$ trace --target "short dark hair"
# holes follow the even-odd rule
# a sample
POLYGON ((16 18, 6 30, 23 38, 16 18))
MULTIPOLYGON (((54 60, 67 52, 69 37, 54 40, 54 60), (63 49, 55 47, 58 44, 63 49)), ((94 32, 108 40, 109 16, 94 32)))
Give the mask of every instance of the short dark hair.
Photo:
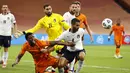
POLYGON ((49 4, 45 4, 43 7, 44 9, 49 6, 51 5, 49 4))
POLYGON ((78 1, 75 1, 71 4, 76 4, 80 5, 82 4, 78 1))
POLYGON ((75 25, 76 22, 80 22, 80 20, 76 18, 75 18, 71 20, 71 24, 74 25, 75 25))
POLYGON ((23 33, 25 36, 26 41, 27 40, 29 36, 33 34, 34 33, 28 32, 27 34, 24 30, 23 33))

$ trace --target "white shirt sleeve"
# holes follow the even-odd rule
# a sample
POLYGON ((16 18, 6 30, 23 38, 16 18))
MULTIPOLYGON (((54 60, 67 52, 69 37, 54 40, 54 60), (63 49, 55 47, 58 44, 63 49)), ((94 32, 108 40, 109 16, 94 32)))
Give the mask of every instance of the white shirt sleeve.
POLYGON ((60 41, 65 39, 65 37, 66 31, 62 33, 59 37, 54 40, 56 41, 60 41))
POLYGON ((16 23, 16 22, 15 18, 13 14, 11 14, 12 20, 11 20, 13 24, 16 23))
POLYGON ((63 17, 65 21, 65 22, 69 23, 68 18, 68 16, 66 12, 63 16, 63 17))

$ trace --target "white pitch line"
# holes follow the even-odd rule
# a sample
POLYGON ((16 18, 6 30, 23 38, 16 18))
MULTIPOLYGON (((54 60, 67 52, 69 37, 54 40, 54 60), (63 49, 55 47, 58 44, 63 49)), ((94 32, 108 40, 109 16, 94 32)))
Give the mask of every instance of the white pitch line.
MULTIPOLYGON (((130 71, 130 69, 128 68, 115 68, 106 66, 102 66, 92 65, 83 65, 83 67, 88 67, 95 68, 106 69, 119 70, 130 71)), ((21 60, 21 62, 24 62, 31 63, 29 62, 33 63, 33 61, 29 60, 21 60)), ((13 59, 9 59, 11 61, 15 61, 13 59)))
POLYGON ((106 69, 119 70, 130 71, 130 69, 126 68, 114 68, 105 66, 101 66, 91 65, 83 65, 83 67, 90 67, 95 68, 106 69))

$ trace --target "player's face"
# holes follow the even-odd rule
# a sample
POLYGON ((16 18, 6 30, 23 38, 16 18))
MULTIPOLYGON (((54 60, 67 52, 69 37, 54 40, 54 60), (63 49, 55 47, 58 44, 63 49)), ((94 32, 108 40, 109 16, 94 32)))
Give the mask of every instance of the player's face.
POLYGON ((116 22, 117 22, 117 25, 120 25, 121 21, 119 18, 116 22))
POLYGON ((80 26, 80 22, 77 22, 73 25, 72 26, 73 31, 78 31, 78 30, 80 26))
POLYGON ((29 35, 27 41, 29 42, 30 46, 34 46, 35 44, 34 38, 35 39, 33 35, 29 35))
POLYGON ((70 13, 71 11, 74 15, 75 14, 77 7, 77 5, 76 4, 72 4, 70 7, 70 13))
POLYGON ((47 16, 50 16, 52 13, 52 7, 50 6, 46 7, 45 7, 44 11, 47 16))
POLYGON ((3 13, 4 12, 8 12, 8 5, 3 5, 2 8, 3 13))
POLYGON ((78 4, 76 5, 77 7, 76 12, 80 12, 81 8, 82 7, 78 4))

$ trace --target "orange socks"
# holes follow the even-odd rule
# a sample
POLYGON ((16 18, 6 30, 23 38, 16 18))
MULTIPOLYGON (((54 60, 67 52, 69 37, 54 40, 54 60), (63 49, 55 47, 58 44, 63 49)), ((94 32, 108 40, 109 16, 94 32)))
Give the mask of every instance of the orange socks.
POLYGON ((120 48, 116 48, 116 54, 117 56, 120 55, 120 48))

